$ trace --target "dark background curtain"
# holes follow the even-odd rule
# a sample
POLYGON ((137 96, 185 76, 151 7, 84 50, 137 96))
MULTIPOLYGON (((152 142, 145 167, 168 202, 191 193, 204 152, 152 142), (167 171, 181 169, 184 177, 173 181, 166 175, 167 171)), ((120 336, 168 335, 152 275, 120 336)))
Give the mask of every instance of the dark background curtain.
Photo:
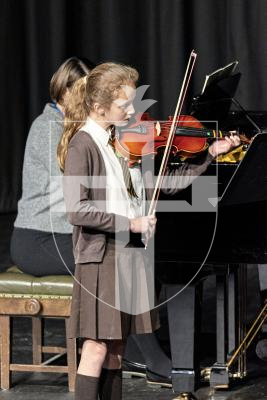
MULTIPOLYGON (((188 57, 193 48, 197 51, 198 57, 186 101, 185 112, 187 112, 193 96, 199 93, 203 85, 205 75, 235 60, 239 61, 238 70, 243 74, 235 98, 248 110, 267 110, 267 0, 4 0, 0 0, 0 47, 1 57, 0 70, 1 84, 0 107, 1 112, 0 129, 0 270, 11 264, 9 256, 9 242, 18 201, 21 193, 21 178, 24 149, 31 122, 39 115, 49 98, 49 82, 53 73, 64 60, 71 56, 84 56, 97 63, 109 60, 130 64, 140 71, 140 84, 151 85, 145 96, 158 101, 149 111, 154 118, 164 119, 173 114, 188 57)), ((255 286, 258 284, 258 277, 255 273, 248 281, 255 286)), ((249 290, 254 297, 251 305, 255 303, 255 294, 258 290, 249 290)), ((213 320, 208 312, 206 321, 213 320)))
POLYGON ((145 96, 158 101, 150 110, 154 118, 166 119, 174 110, 189 52, 194 48, 199 54, 187 98, 186 105, 190 104, 192 96, 200 92, 206 74, 234 60, 239 60, 239 70, 242 76, 236 96, 237 100, 248 110, 267 110, 267 11, 266 0, 68 0, 0 0, 0 11, 1 87, 1 113, 0 176, 1 182, 0 213, 15 212, 21 189, 21 173, 25 143, 31 122, 41 111, 45 103, 49 100, 48 87, 51 76, 64 59, 74 55, 85 56, 97 63, 110 60, 131 64, 139 70, 141 77, 139 83, 151 85, 145 96))

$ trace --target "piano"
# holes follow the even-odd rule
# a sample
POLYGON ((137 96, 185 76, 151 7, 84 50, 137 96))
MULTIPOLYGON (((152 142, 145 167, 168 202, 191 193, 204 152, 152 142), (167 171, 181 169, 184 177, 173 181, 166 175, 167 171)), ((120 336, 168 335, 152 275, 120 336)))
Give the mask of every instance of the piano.
MULTIPOLYGON (((189 212, 181 213, 158 213, 157 233, 155 246, 156 252, 156 276, 166 287, 167 306, 172 364, 172 374, 173 392, 178 393, 191 393, 199 387, 201 375, 199 353, 201 303, 204 279, 210 274, 216 274, 216 362, 211 367, 209 377, 210 385, 217 388, 228 387, 232 377, 243 378, 246 374, 246 359, 244 353, 240 354, 237 361, 230 359, 247 331, 244 325, 246 306, 246 265, 250 263, 256 264, 267 263, 267 133, 263 133, 267 123, 267 113, 259 112, 229 111, 229 108, 224 123, 220 115, 220 129, 236 129, 241 127, 250 137, 257 135, 240 163, 222 163, 217 166, 213 163, 207 171, 206 175, 213 175, 218 167, 218 213, 189 212), (168 231, 168 235, 160 234, 168 231)), ((175 196, 175 198, 190 201, 190 187, 175 196)), ((162 193, 160 199, 165 197, 162 193)))

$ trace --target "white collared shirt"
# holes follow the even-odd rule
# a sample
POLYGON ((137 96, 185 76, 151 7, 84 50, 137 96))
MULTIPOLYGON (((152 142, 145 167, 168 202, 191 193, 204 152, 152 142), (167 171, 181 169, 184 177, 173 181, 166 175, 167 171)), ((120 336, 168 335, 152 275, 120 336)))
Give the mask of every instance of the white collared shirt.
POLYGON ((112 148, 109 144, 109 140, 111 132, 105 130, 96 122, 89 117, 82 129, 90 135, 98 147, 103 157, 106 170, 106 185, 107 183, 106 192, 107 199, 106 210, 108 212, 125 216, 129 218, 136 218, 145 215, 145 191, 140 166, 135 166, 129 170, 134 188, 139 198, 130 198, 127 191, 121 166, 112 148))

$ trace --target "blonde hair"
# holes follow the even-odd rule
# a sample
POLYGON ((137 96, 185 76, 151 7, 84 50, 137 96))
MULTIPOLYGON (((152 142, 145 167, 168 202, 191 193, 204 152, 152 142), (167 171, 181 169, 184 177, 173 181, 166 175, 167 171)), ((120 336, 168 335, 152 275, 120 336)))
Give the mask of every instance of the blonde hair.
POLYGON ((61 170, 64 171, 65 161, 67 154, 68 145, 73 136, 75 135, 84 124, 89 114, 93 109, 94 104, 98 103, 104 107, 109 108, 113 100, 117 98, 121 89, 121 85, 132 83, 136 84, 139 76, 137 71, 132 67, 117 63, 108 62, 99 65, 92 70, 90 74, 78 80, 74 85, 64 110, 65 116, 63 132, 57 151, 58 162, 61 170))

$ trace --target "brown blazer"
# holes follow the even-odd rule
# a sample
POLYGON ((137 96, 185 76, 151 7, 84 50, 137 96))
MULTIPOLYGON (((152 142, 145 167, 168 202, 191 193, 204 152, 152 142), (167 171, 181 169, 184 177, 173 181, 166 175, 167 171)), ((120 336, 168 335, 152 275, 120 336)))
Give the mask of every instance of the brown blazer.
MULTIPOLYGON (((129 219, 126 217, 105 212, 106 188, 106 171, 103 157, 94 141, 89 134, 83 131, 78 131, 69 143, 65 167, 63 185, 64 195, 69 222, 74 225, 73 236, 73 243, 75 263, 102 262, 104 256, 107 233, 113 234, 119 232, 127 232, 129 229, 129 219), (84 177, 86 184, 80 184, 76 178, 72 179, 67 178, 72 176, 84 177), (90 177, 99 177, 92 181, 90 177), (73 195, 80 192, 80 195, 76 196, 73 195)), ((193 181, 194 177, 203 173, 212 160, 212 156, 208 154, 200 165, 185 163, 178 168, 171 170, 167 169, 167 173, 166 180, 171 180, 171 185, 165 184, 170 188, 163 191, 171 195, 182 189, 177 189, 179 177, 184 176, 188 177, 187 187, 193 181)), ((146 188, 146 197, 148 201, 152 198, 153 190, 153 176, 152 171, 148 170, 143 174, 144 184, 146 188)))

